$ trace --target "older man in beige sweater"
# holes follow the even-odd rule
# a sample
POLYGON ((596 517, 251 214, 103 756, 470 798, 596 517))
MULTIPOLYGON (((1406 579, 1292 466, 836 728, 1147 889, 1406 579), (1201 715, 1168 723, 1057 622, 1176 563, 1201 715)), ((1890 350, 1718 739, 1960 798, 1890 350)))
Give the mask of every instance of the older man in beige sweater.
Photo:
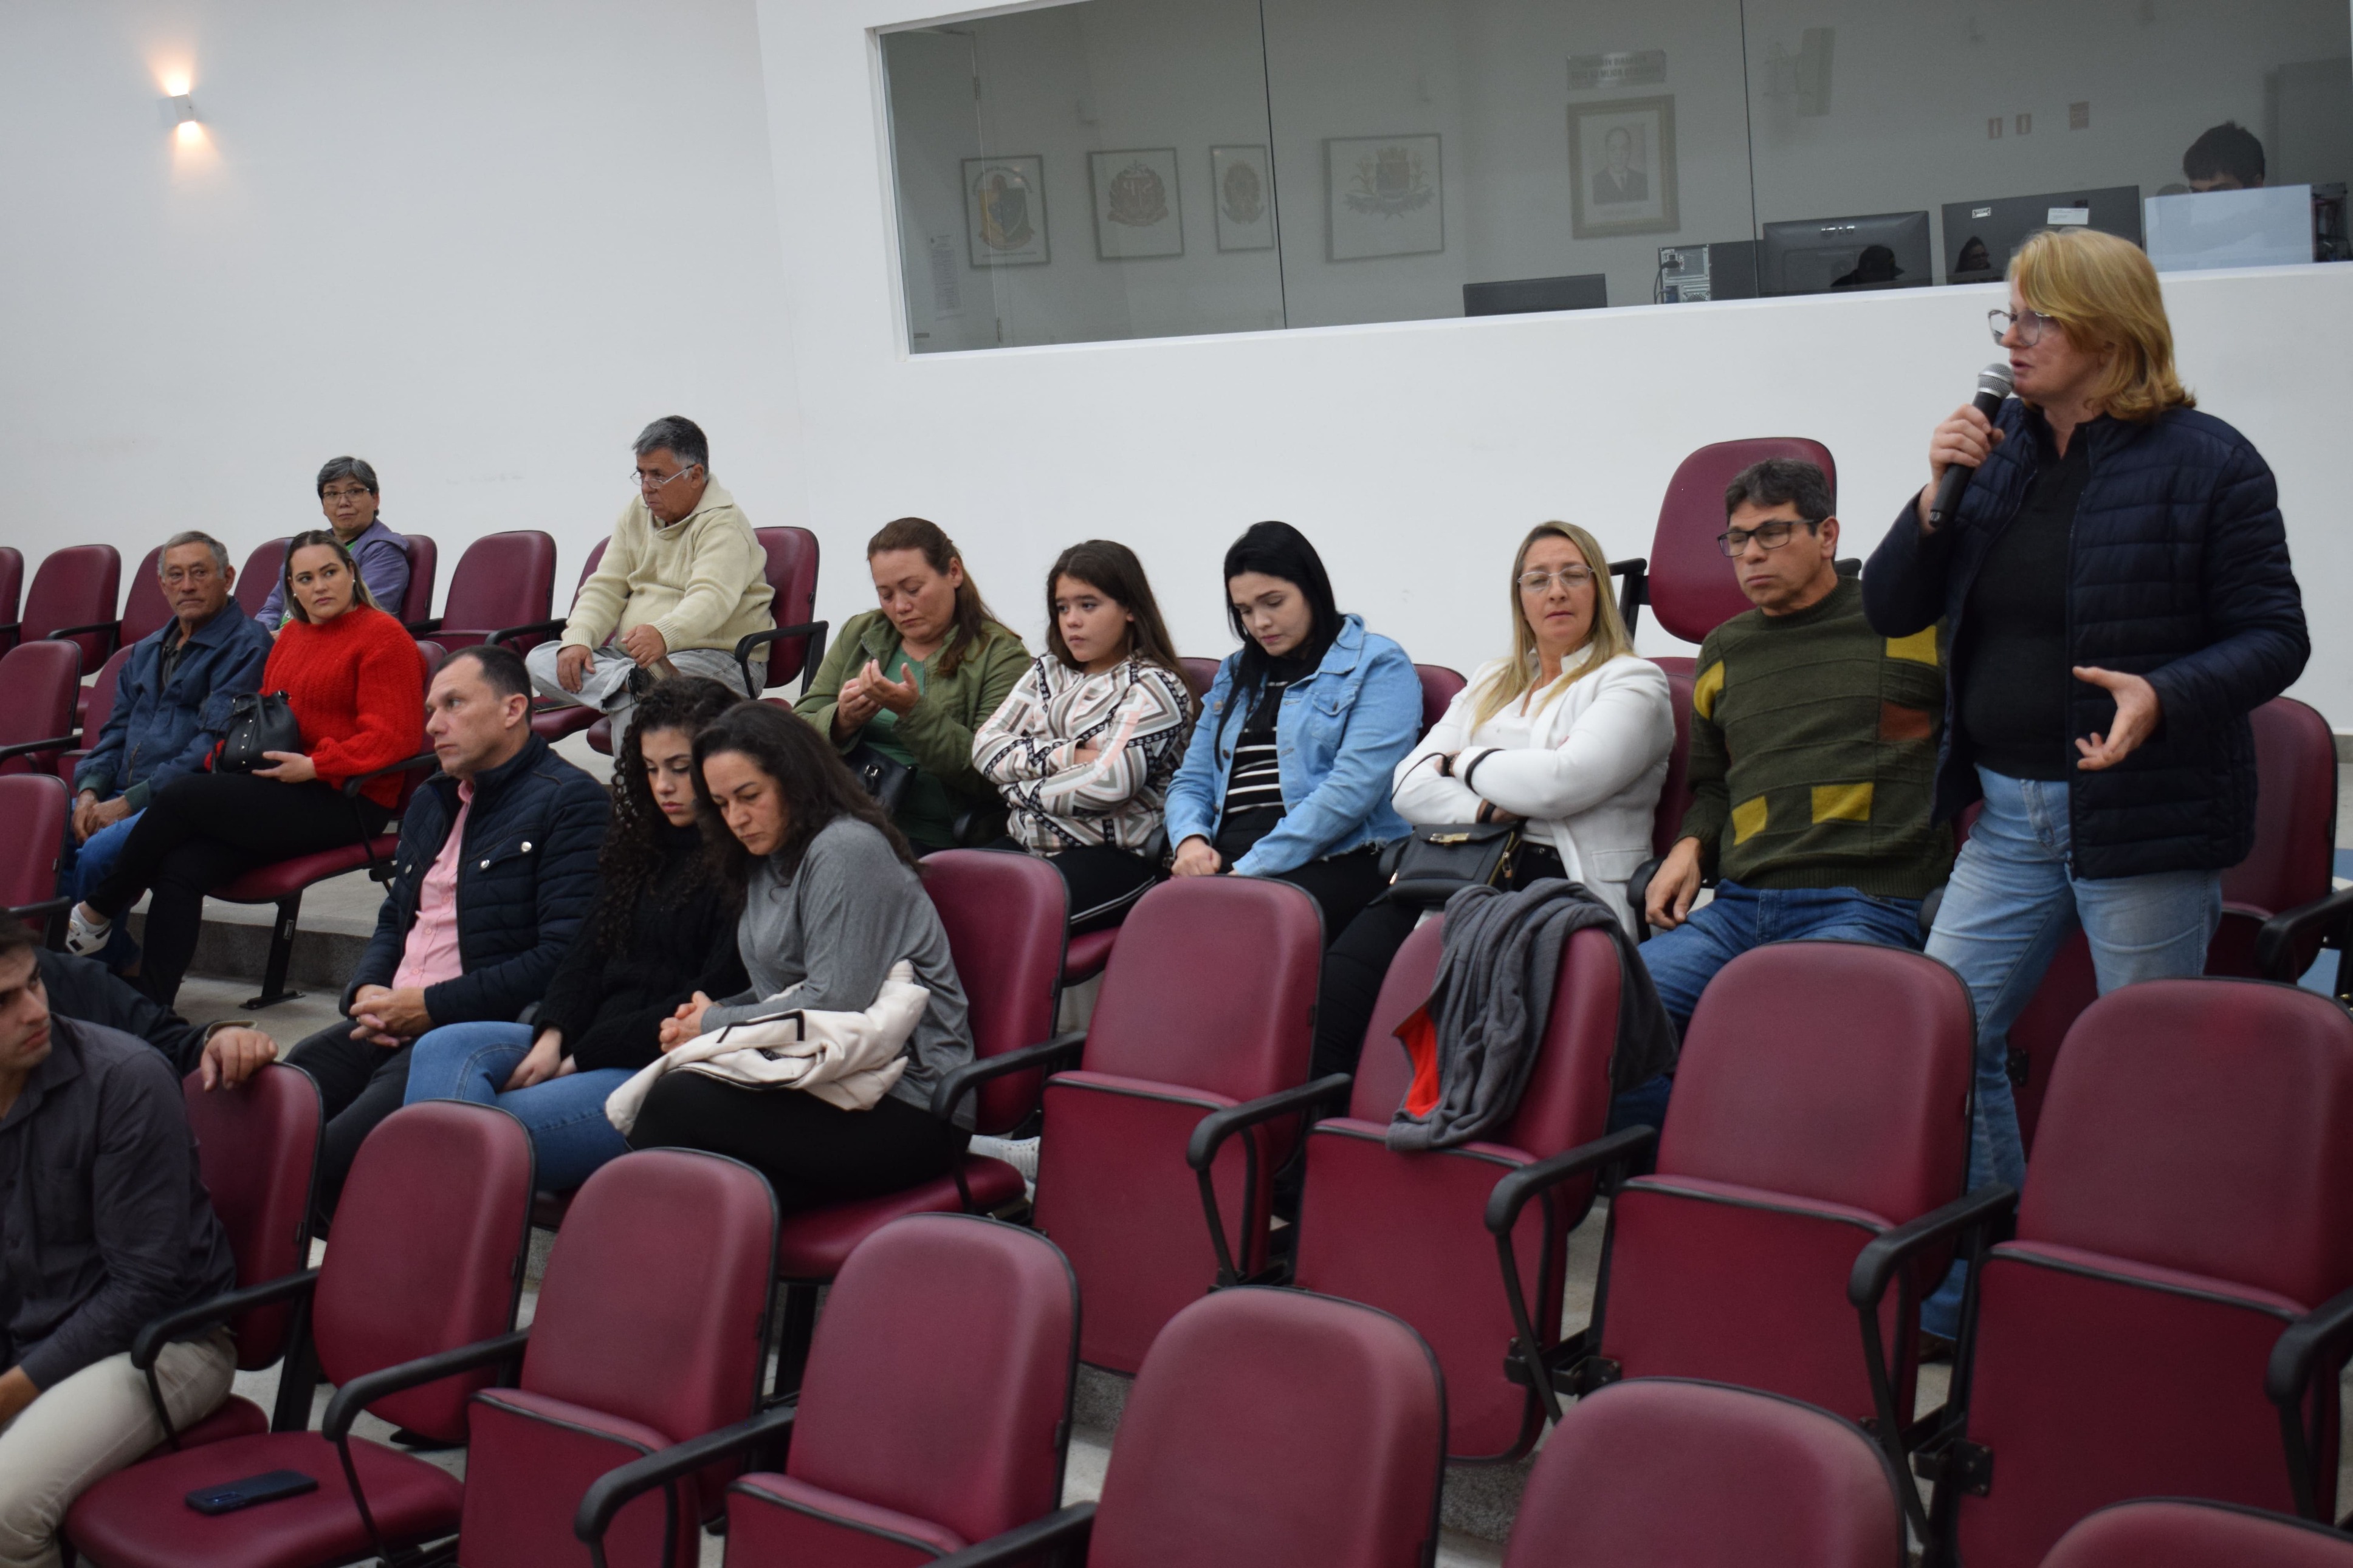
POLYGON ((765 653, 754 654, 750 690, 733 651, 742 637, 774 628, 764 549, 729 493, 710 478, 707 438, 694 422, 674 415, 650 423, 634 443, 639 494, 621 512, 597 569, 583 583, 560 640, 535 647, 526 660, 537 690, 551 699, 598 708, 612 718, 616 750, 627 730, 637 695, 655 678, 680 673, 715 679, 749 697, 758 689, 765 653))

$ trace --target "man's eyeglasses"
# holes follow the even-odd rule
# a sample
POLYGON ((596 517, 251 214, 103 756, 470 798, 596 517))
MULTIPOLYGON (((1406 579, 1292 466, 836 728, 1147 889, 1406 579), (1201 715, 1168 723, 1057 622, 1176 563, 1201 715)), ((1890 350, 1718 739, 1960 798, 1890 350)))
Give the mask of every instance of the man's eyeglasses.
POLYGON ((633 470, 632 481, 641 491, 657 492, 701 465, 688 464, 666 477, 633 470))
POLYGON ((1782 520, 1766 521, 1753 529, 1729 529, 1715 539, 1724 555, 1736 558, 1744 552, 1752 540, 1767 552, 1778 550, 1789 542, 1794 529, 1802 526, 1810 530, 1818 527, 1817 521, 1782 520))
POLYGON ((2058 324, 2056 318, 2029 310, 2014 312, 1998 308, 1989 311, 1988 320, 1994 340, 1999 343, 2004 341, 2011 329, 2015 327, 2020 343, 2030 347, 2038 343, 2047 329, 2058 324))
POLYGON ((1531 571, 1523 574, 1516 580, 1522 593, 1534 594, 1548 593, 1556 581, 1564 589, 1573 591, 1594 582, 1594 574, 1589 568, 1580 565, 1571 565, 1555 572, 1531 571))

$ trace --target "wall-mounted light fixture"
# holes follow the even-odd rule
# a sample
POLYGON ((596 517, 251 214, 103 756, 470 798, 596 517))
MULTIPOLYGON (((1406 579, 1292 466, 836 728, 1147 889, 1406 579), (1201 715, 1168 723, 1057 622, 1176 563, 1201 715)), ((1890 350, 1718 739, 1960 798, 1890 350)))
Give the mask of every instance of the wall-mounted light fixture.
POLYGON ((190 96, 185 92, 162 100, 162 113, 164 123, 182 142, 194 142, 202 138, 203 133, 200 121, 190 96))

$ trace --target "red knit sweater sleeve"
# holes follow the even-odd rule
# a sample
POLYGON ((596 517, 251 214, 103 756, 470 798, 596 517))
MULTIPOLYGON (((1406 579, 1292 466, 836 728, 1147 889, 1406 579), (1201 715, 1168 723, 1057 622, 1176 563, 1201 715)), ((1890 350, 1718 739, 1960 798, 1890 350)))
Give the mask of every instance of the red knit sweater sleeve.
MULTIPOLYGON (((353 776, 388 766, 424 749, 423 658, 409 633, 388 614, 359 606, 321 628, 295 622, 282 634, 269 661, 264 686, 287 691, 304 734, 311 763, 322 780, 336 787, 353 776)), ((400 780, 388 777, 367 785, 364 793, 387 805, 396 802, 400 780)))

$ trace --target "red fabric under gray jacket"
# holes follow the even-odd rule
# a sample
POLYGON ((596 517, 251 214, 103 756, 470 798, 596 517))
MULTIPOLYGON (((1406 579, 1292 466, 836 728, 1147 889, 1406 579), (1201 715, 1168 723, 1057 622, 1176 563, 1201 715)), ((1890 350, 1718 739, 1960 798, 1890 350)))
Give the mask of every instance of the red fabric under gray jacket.
MULTIPOLYGON (((2073 871, 2096 879, 2232 867, 2253 845, 2257 790, 2250 711, 2281 693, 2303 670, 2310 647, 2271 469, 2242 434, 2209 414, 2178 407, 2142 424, 2103 418, 2080 426, 2090 466, 2069 539, 2066 642, 2072 664, 2140 674, 2157 689, 2163 713, 2158 731, 2114 768, 2073 774, 2069 792, 2073 871)), ((1911 500, 1870 560, 1862 584, 1867 619, 1884 637, 1907 637, 1946 619, 1953 655, 1934 811, 1937 821, 1950 820, 1980 794, 1957 706, 1969 672, 1968 626, 1962 612, 1989 549, 2020 510, 2031 478, 2042 416, 2011 398, 1995 421, 2006 437, 1969 483, 1954 520, 1924 536, 1911 500)), ((2105 688, 2071 682, 2070 735, 2108 731, 2116 708, 2105 688)))

